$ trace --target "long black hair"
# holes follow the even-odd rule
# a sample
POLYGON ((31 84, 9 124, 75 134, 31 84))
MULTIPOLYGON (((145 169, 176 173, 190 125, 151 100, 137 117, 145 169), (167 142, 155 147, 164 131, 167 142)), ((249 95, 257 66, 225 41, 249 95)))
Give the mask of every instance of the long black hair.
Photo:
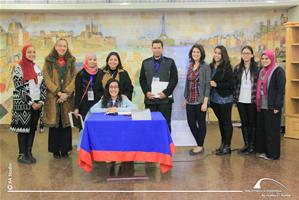
MULTIPOLYGON (((250 60, 250 69, 251 77, 253 78, 255 77, 253 77, 257 69, 257 64, 254 58, 254 53, 253 48, 249 45, 244 46, 241 50, 241 54, 245 49, 248 49, 251 53, 253 56, 250 60)), ((243 71, 245 68, 245 64, 243 59, 242 58, 241 56, 241 60, 238 66, 240 68, 238 69, 243 71)))
POLYGON ((108 62, 111 56, 116 56, 118 60, 119 64, 118 62, 118 65, 116 69, 123 69, 123 68, 119 54, 116 52, 110 52, 107 57, 106 60, 106 64, 104 68, 104 70, 109 70, 110 68, 108 64, 108 62))
POLYGON ((121 94, 121 89, 119 81, 115 79, 112 78, 108 80, 105 86, 104 95, 103 93, 102 102, 102 106, 103 108, 107 108, 107 105, 109 101, 111 98, 111 96, 109 92, 109 88, 111 83, 116 82, 118 84, 119 90, 118 97, 121 103, 122 99, 121 94))
POLYGON ((201 55, 200 58, 200 64, 203 64, 204 63, 205 55, 205 51, 203 46, 199 44, 194 44, 191 48, 189 52, 189 60, 190 64, 194 65, 195 63, 195 62, 192 56, 192 53, 195 48, 199 49, 201 55))
MULTIPOLYGON (((227 49, 222 45, 218 45, 214 48, 214 52, 216 49, 220 49, 221 53, 221 61, 218 67, 217 68, 221 71, 223 72, 229 69, 232 70, 232 65, 231 67, 230 59, 228 55, 227 49)), ((216 62, 213 57, 212 63, 210 65, 213 69, 214 67, 216 62)))

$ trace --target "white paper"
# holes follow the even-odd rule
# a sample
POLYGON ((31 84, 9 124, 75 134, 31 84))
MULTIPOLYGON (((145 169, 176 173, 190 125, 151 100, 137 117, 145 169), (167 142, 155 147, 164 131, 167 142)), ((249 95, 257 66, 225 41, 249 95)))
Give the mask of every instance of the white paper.
POLYGON ((94 101, 94 93, 91 89, 91 91, 88 91, 88 101, 94 101))
POLYGON ((151 113, 149 109, 144 109, 146 110, 132 110, 132 120, 149 120, 153 119, 151 117, 151 113))
POLYGON ((122 115, 129 116, 133 113, 130 111, 121 111, 117 113, 119 114, 117 115, 122 115))
POLYGON ((29 85, 30 91, 29 89, 31 99, 34 100, 40 100, 40 82, 41 82, 38 78, 38 84, 36 84, 34 80, 29 80, 29 85))
POLYGON ((160 93, 167 88, 169 82, 155 81, 153 81, 151 87, 152 91, 151 89, 151 92, 154 96, 155 98, 159 98, 159 93, 160 93))

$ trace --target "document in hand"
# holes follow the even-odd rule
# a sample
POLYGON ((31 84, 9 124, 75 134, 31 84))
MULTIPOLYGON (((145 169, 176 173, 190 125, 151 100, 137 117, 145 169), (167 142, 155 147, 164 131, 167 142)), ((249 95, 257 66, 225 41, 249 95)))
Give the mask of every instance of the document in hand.
POLYGON ((159 98, 159 95, 158 94, 167 88, 169 82, 155 81, 153 81, 151 85, 151 92, 154 96, 155 94, 155 98, 159 98))
POLYGON ((84 127, 83 119, 81 114, 78 115, 78 117, 77 119, 74 113, 75 112, 69 112, 68 116, 69 114, 70 123, 72 128, 76 127, 80 129, 83 129, 84 127))

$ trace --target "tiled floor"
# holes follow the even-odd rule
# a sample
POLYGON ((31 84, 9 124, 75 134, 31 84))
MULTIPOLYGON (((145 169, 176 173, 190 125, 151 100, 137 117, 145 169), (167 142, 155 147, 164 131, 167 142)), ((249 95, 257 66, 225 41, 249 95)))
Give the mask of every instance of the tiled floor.
MULTIPOLYGON (((150 179, 146 181, 106 182, 109 171, 104 163, 95 163, 91 173, 87 173, 77 166, 77 151, 73 152, 69 160, 54 160, 51 154, 47 153, 47 132, 37 135, 34 145, 34 154, 38 161, 35 165, 23 165, 16 162, 17 152, 17 136, 9 132, 7 127, 2 126, 0 130, 1 160, 1 200, 21 200, 58 199, 91 200, 96 199, 123 200, 130 199, 152 200, 161 199, 165 200, 172 199, 176 200, 193 199, 278 199, 299 199, 298 187, 299 183, 299 140, 282 139, 282 155, 280 160, 270 161, 259 159, 255 155, 247 156, 239 155, 235 150, 231 155, 220 157, 213 154, 214 149, 218 146, 219 138, 218 127, 214 125, 208 125, 208 131, 205 146, 206 150, 203 155, 192 157, 187 154, 190 147, 177 147, 177 153, 173 156, 174 166, 171 172, 161 176, 158 165, 151 163, 146 164, 140 163, 135 164, 135 175, 147 175, 150 179), (254 185, 262 178, 271 178, 283 184, 285 188, 277 183, 265 180, 261 182, 261 190, 254 190, 254 185)), ((242 146, 240 130, 235 127, 232 144, 233 150, 242 146)), ((74 138, 78 137, 78 133, 74 133, 74 138)))

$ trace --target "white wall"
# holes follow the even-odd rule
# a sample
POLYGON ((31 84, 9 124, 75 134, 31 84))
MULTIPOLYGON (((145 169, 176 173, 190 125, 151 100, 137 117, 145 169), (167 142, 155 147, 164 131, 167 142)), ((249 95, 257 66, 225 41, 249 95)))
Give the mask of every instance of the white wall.
POLYGON ((298 22, 299 20, 299 5, 297 6, 292 8, 288 10, 288 17, 289 21, 296 22, 294 21, 298 22))

